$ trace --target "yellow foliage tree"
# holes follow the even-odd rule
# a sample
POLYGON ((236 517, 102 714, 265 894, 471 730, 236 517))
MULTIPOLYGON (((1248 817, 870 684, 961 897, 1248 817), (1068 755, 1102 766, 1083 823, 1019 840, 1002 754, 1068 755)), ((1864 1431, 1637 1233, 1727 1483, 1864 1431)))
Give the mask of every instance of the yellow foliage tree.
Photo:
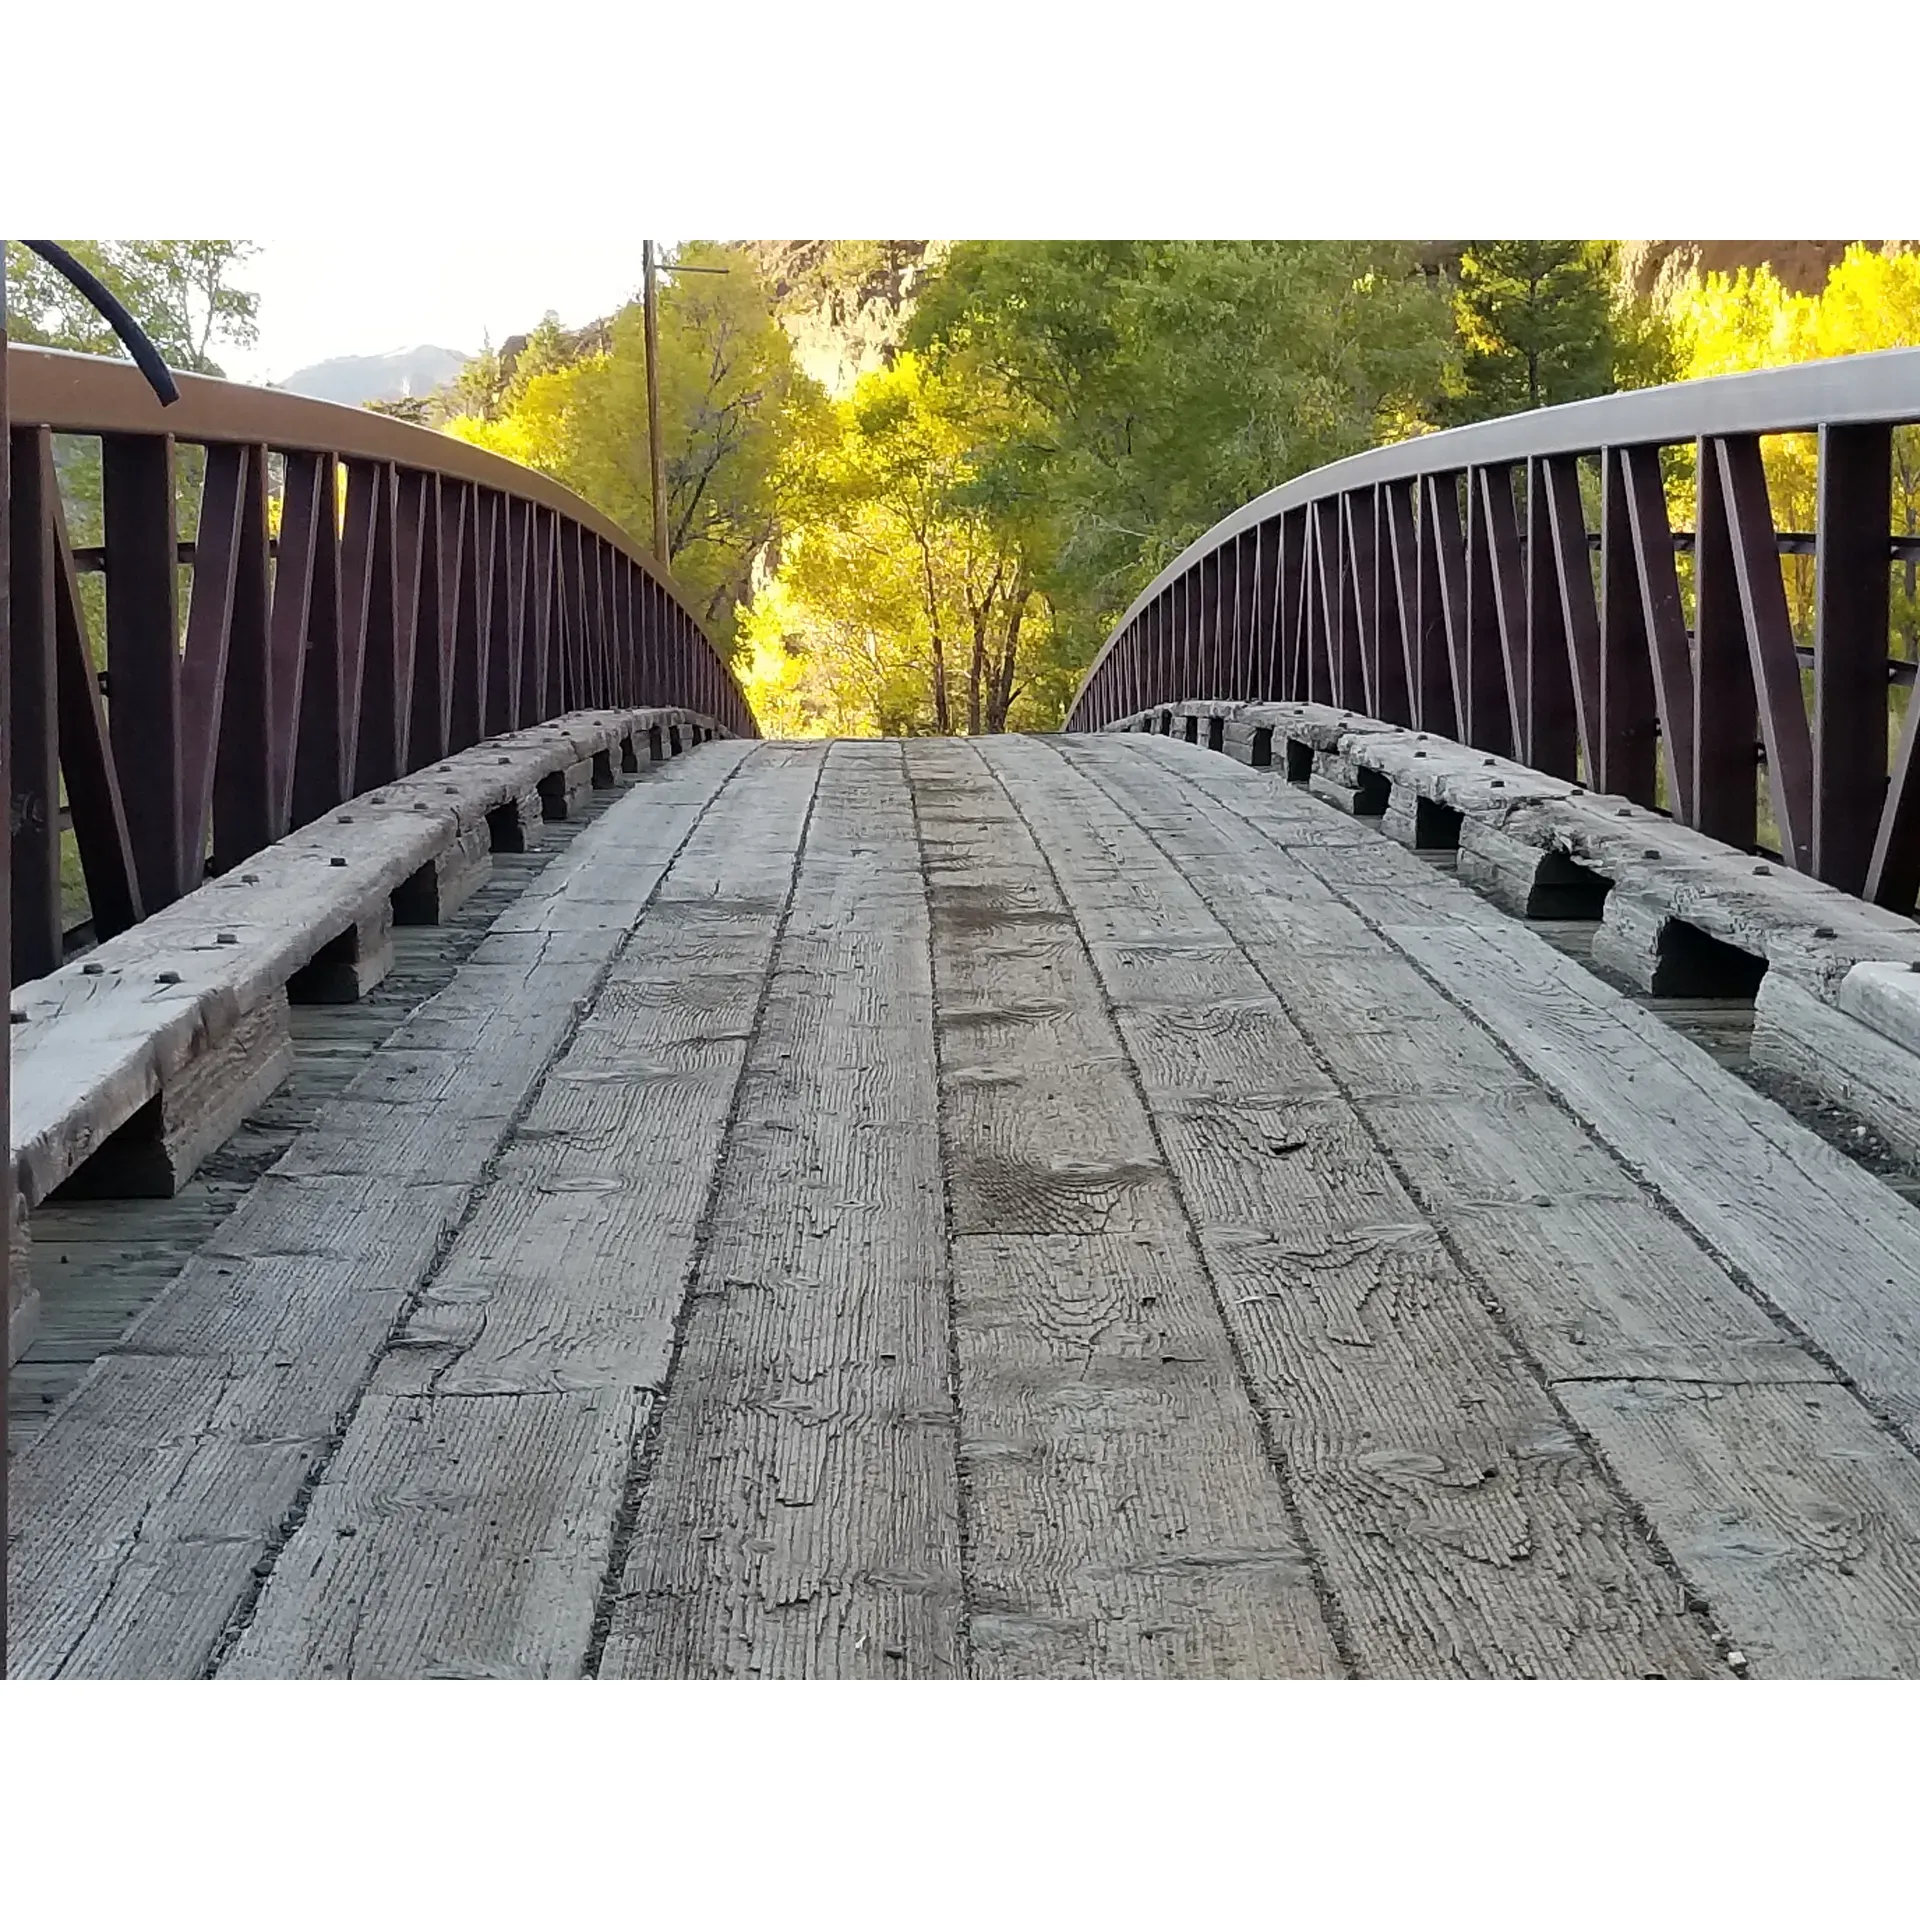
POLYGON ((938 374, 913 354, 902 354, 890 367, 870 373, 832 413, 832 432, 805 448, 806 476, 795 492, 798 531, 785 539, 778 572, 742 619, 742 635, 752 655, 746 686, 765 730, 902 734, 1004 731, 1019 705, 1050 725, 1053 690, 1045 659, 1051 624, 1018 537, 973 496, 980 451, 991 435, 993 398, 964 378, 938 374))
MULTIPOLYGON (((1857 244, 1849 249, 1818 294, 1792 296, 1765 267, 1732 275, 1711 275, 1682 287, 1671 300, 1668 313, 1685 377, 1697 378, 1859 353, 1920 345, 1920 253, 1882 253, 1857 244)), ((1762 447, 1775 523, 1781 531, 1812 532, 1817 498, 1817 438, 1810 434, 1768 436, 1762 447)), ((1901 534, 1920 537, 1920 442, 1912 428, 1894 432, 1891 526, 1901 534)), ((1910 561, 1895 584, 1892 627, 1895 652, 1911 659, 1920 655, 1920 582, 1910 561)), ((1790 554, 1783 562, 1795 632, 1804 645, 1810 639, 1813 604, 1812 556, 1790 554)), ((1676 522, 1691 518, 1694 493, 1689 462, 1673 487, 1676 522)))

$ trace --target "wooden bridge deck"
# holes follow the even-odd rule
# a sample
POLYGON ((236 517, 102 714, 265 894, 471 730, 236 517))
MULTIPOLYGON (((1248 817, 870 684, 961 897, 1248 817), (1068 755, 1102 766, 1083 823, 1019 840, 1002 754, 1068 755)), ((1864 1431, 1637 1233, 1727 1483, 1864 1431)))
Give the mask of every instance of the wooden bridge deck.
POLYGON ((13 1658, 22 1675, 1509 1676, 1911 1675, 1920 1657, 1920 1213, 1664 1023, 1417 857, 1270 775, 1141 735, 709 747, 657 770, 554 856, 251 1183, 113 1346, 55 1398, 14 1464, 13 1658))

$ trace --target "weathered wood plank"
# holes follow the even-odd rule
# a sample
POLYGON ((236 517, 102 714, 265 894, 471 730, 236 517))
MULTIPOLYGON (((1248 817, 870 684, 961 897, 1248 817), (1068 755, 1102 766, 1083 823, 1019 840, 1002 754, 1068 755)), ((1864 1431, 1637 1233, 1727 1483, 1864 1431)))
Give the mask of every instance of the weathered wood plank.
POLYGON ((1459 1002, 1500 1036, 1709 1241, 1913 1436, 1920 1436, 1920 1318, 1913 1310, 1920 1269, 1920 1215, 1880 1183, 1628 1000, 1518 928, 1496 932, 1399 927, 1387 931, 1459 1002))
POLYGON ((910 764, 932 915, 936 1026, 942 1038, 941 1128, 955 1231, 953 1279, 974 1671, 990 1676, 1243 1677, 1338 1674, 1342 1670, 1283 1487, 1269 1460, 1223 1324, 1092 968, 1037 847, 973 748, 925 745, 910 764), (1090 1183, 1063 1200, 1068 1175, 1109 1179, 1120 1165, 1137 1168, 1134 1205, 1089 1213, 1090 1183), (981 1020, 981 1009, 1049 1005, 1042 1038, 1019 1019, 981 1020), (990 1161, 1002 1171, 1004 1195, 983 1193, 979 1169, 990 1161), (1145 1202, 1166 1222, 1158 1234, 1137 1225, 1145 1202), (1065 1116, 1059 1094, 1078 1077, 1079 1099, 1065 1116))
MULTIPOLYGON (((1912 1501, 1913 1457, 1858 1404, 1825 1359, 1736 1288, 1727 1271, 1650 1200, 1651 1178, 1700 1232, 1722 1217, 1745 1229, 1735 1257, 1750 1278, 1770 1273, 1799 1289, 1843 1289, 1862 1261, 1880 1283, 1863 1304, 1881 1306, 1892 1273, 1882 1236, 1915 1231, 1903 1206, 1853 1166, 1817 1217, 1840 1240, 1822 1257, 1807 1239, 1781 1241, 1775 1206, 1804 1209, 1815 1161, 1844 1162, 1697 1051, 1520 927, 1489 934, 1432 922, 1383 928, 1386 937, 1423 962, 1455 997, 1449 1001, 1423 979, 1410 984, 1401 1009, 1438 1055, 1451 1048, 1463 1000, 1616 1149, 1609 1154, 1543 1094, 1375 1096, 1363 1110, 1459 1256, 1502 1309, 1700 1593, 1743 1642, 1757 1672, 1908 1671, 1913 1631, 1904 1562, 1828 1606, 1823 1583, 1833 1567, 1808 1574, 1767 1635, 1766 1577, 1742 1557, 1743 1515, 1775 1534, 1760 1556, 1786 1554, 1777 1467, 1808 1452, 1808 1401, 1840 1432, 1858 1530, 1874 1539, 1911 1539, 1920 1516, 1912 1501), (1617 1022, 1632 1031, 1636 1047, 1582 1045, 1617 1022), (1872 1195, 1851 1225, 1834 1217, 1859 1187, 1872 1195), (1829 1618, 1839 1638, 1816 1650, 1806 1623, 1829 1618), (1676 1166, 1697 1204, 1690 1210, 1672 1180, 1676 1166)), ((1240 794, 1206 767, 1186 790, 1189 844, 1232 839, 1240 794)), ((1283 996, 1293 985, 1284 941, 1222 909, 1283 996)), ((1313 1028, 1338 1077, 1347 1071, 1343 1037, 1313 1028)), ((1834 1492, 1836 1468, 1809 1465, 1810 1485, 1834 1492)), ((1102 781, 1130 791, 1135 775, 1100 768, 1102 781)))
POLYGON ((748 1060, 674 1374, 650 1456, 600 1672, 620 1676, 908 1676, 957 1674, 963 1667, 958 1508, 925 905, 899 746, 843 742, 830 748, 793 905, 748 1060))
MULTIPOLYGON (((495 1067, 519 1092, 495 1118, 447 1114, 429 1081, 412 1111, 411 1146, 379 1176, 329 1171, 325 1120, 307 1151, 261 1182, 130 1331, 126 1345, 97 1364, 14 1468, 13 1649, 18 1673, 111 1676, 200 1674, 216 1655, 228 1623, 250 1598, 257 1564, 275 1549, 304 1488, 358 1399, 395 1324, 467 1203, 472 1183, 432 1178, 453 1147, 484 1160, 481 1135, 503 1139, 510 1114, 532 1092, 566 1035, 576 975, 557 993, 537 965, 528 975, 495 966, 476 970, 476 990, 548 1013, 502 1026, 495 1067), (115 1466, 103 1485, 98 1462, 111 1456, 115 1466)), ((683 814, 658 823, 669 856, 693 825, 683 814)), ((716 756, 707 775, 716 794, 734 768, 716 756)), ((347 1102, 340 1113, 353 1122, 380 1104, 347 1102)), ((643 786, 614 809, 648 810, 643 786)), ((607 930, 603 963, 622 936, 607 930)))
MULTIPOLYGON (((1187 995, 1124 1005, 1121 1031, 1141 1064, 1183 1051, 1187 1083, 1218 1086, 1250 1071, 1259 1105, 1172 1088, 1156 1101, 1156 1122, 1271 1431, 1286 1460, 1309 1541, 1321 1560, 1352 1658, 1366 1674, 1702 1674, 1716 1670, 1712 1644, 1635 1520, 1459 1269, 1294 1023, 1242 1024, 1231 1046, 1217 1050, 1189 1014, 1221 994, 1279 1013, 1273 991, 1239 948, 1235 976, 1219 958, 1187 995)), ((1144 914, 1173 913, 1188 925, 1211 917, 1164 852, 1050 745, 1009 741, 985 749, 1044 846, 1070 905, 1086 882, 1134 886, 1144 914)), ((1093 955, 1112 996, 1115 982, 1097 944, 1093 955)))
POLYGON ((1647 1511, 1685 1569, 1713 1599, 1716 1614, 1755 1675, 1799 1679, 1890 1678, 1920 1676, 1920 1461, 1893 1444, 1852 1394, 1837 1386, 1626 1381, 1578 1383, 1565 1390, 1570 1407, 1637 1487, 1644 1487, 1647 1511))
MULTIPOLYGON (((1247 876, 1292 864, 1295 852, 1264 837, 1271 807, 1256 778, 1204 763, 1183 789, 1182 867, 1306 1030, 1418 1196, 1552 1378, 1663 1372, 1691 1379, 1830 1378, 1832 1369, 1781 1329, 1663 1209, 1655 1194, 1566 1113, 1559 1100, 1586 1114, 1585 1079, 1573 1072, 1545 1096, 1533 1058, 1523 1067, 1411 963, 1415 941, 1495 940, 1500 959, 1480 976, 1488 1005, 1509 1001, 1512 983, 1548 967, 1553 982, 1579 980, 1583 1004, 1620 1008, 1662 1035, 1666 1049, 1702 1069, 1694 1098, 1737 1094, 1789 1135, 1798 1128, 1527 929, 1505 922, 1489 932, 1457 928, 1446 916, 1422 922, 1417 891, 1366 962, 1302 960, 1286 936, 1288 913, 1252 885, 1228 890, 1210 877, 1218 863, 1237 856, 1247 876)), ((1135 762, 1090 770, 1130 808, 1137 791, 1164 811, 1170 769, 1135 762)), ((1415 857, 1401 853, 1409 873, 1426 874, 1415 857)), ((1535 998, 1553 999, 1558 987, 1543 984, 1535 998)), ((1282 794, 1280 808, 1312 803, 1282 794)))

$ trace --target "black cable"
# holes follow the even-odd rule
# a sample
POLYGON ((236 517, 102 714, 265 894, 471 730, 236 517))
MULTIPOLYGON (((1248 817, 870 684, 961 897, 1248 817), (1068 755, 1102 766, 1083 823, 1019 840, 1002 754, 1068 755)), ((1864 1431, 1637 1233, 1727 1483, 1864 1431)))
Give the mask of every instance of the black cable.
POLYGON ((154 344, 112 293, 88 269, 55 242, 27 240, 21 243, 63 275, 106 319, 150 384, 163 407, 175 403, 180 396, 172 375, 154 344))

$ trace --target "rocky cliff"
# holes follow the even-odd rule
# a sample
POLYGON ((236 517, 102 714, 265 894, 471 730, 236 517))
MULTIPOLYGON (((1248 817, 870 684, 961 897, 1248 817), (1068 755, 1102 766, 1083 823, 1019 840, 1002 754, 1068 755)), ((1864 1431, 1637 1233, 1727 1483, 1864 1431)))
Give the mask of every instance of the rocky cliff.
POLYGON ((1790 294, 1817 294, 1848 247, 1859 243, 1880 250, 1900 250, 1916 245, 1912 241, 1782 240, 1653 240, 1621 242, 1621 271, 1628 286, 1637 297, 1652 296, 1687 278, 1767 266, 1790 294))
POLYGON ((919 286, 940 261, 947 243, 922 240, 844 241, 741 241, 773 293, 800 366, 837 399, 849 391, 861 376, 890 362, 919 286))

